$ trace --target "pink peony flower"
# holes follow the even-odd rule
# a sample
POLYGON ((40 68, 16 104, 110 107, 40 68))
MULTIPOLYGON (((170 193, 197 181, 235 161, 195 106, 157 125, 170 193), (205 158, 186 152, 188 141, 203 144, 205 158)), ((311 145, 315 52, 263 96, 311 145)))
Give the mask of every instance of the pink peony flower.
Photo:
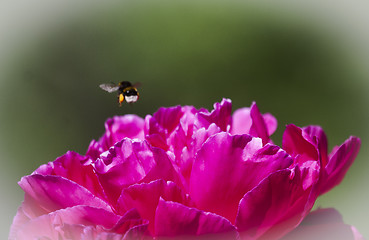
POLYGON ((298 127, 294 125, 288 125, 284 134, 282 148, 274 145, 270 137, 276 129, 278 121, 270 114, 261 114, 255 102, 248 108, 243 108, 231 113, 231 100, 225 99, 220 103, 214 103, 214 110, 197 109, 191 106, 162 108, 143 119, 135 115, 117 116, 107 120, 104 135, 97 141, 92 141, 85 155, 69 152, 53 161, 41 166, 30 175, 22 178, 19 184, 25 193, 25 198, 14 219, 9 239, 160 239, 170 237, 202 237, 220 239, 279 239, 296 228, 310 212, 317 197, 339 184, 358 153, 361 140, 352 136, 328 155, 326 135, 319 126, 298 127))

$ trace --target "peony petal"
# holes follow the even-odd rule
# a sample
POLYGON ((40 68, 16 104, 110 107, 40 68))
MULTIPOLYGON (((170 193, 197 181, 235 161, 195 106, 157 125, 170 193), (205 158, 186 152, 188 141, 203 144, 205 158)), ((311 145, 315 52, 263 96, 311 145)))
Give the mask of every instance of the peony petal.
POLYGON ((134 227, 148 224, 148 221, 143 219, 142 218, 137 210, 133 208, 126 212, 123 217, 120 218, 118 222, 117 221, 114 227, 109 229, 111 231, 115 233, 125 234, 128 231, 134 227))
POLYGON ((236 225, 243 238, 248 239, 256 239, 260 237, 264 239, 277 239, 285 234, 295 228, 308 213, 310 211, 317 196, 317 190, 314 186, 318 179, 319 173, 319 168, 301 168, 296 167, 291 170, 287 169, 278 171, 270 175, 266 178, 256 187, 247 193, 240 202, 238 214, 236 220, 236 225))
POLYGON ((144 182, 149 182, 153 180, 160 179, 169 180, 178 182, 178 177, 166 153, 161 149, 148 145, 146 141, 133 141, 127 138, 116 144, 110 149, 108 154, 96 160, 95 165, 95 170, 104 189, 110 201, 115 204, 120 195, 122 190, 132 184, 144 182))
POLYGON ((182 151, 180 159, 176 159, 175 163, 179 168, 179 170, 183 177, 185 182, 184 181, 183 186, 185 186, 185 190, 188 191, 188 187, 190 183, 190 180, 192 168, 195 157, 197 153, 201 148, 205 141, 211 136, 217 133, 221 133, 221 129, 216 125, 217 124, 211 123, 207 129, 203 128, 200 129, 195 132, 194 132, 190 146, 185 147, 182 151))
POLYGON ((109 232, 103 232, 95 227, 94 227, 89 226, 84 228, 80 238, 76 238, 74 239, 87 240, 123 240, 124 238, 124 236, 123 235, 109 232))
POLYGON ((13 239, 21 240, 24 239, 64 239, 80 239, 84 229, 87 226, 100 226, 106 229, 113 227, 115 223, 119 220, 119 217, 112 213, 103 209, 95 208, 88 206, 75 206, 70 208, 58 210, 49 214, 40 216, 25 223, 17 229, 13 239))
POLYGON ((264 136, 266 142, 267 140, 265 134, 266 132, 269 140, 269 136, 273 134, 277 128, 277 120, 272 114, 268 113, 263 114, 262 117, 255 103, 254 102, 250 108, 246 108, 248 107, 238 109, 233 113, 232 118, 232 123, 231 132, 233 135, 240 134, 250 134, 251 127, 253 126, 253 131, 255 137, 260 137, 264 136), (252 108, 253 113, 251 117, 251 108, 252 108), (260 133, 257 132, 259 128, 260 133), (255 121, 255 123, 252 122, 255 121))
POLYGON ((308 135, 300 128, 292 124, 286 126, 286 129, 283 135, 282 148, 293 157, 296 164, 301 163, 312 160, 318 161, 319 159, 318 150, 316 146, 312 141, 308 135))
POLYGON ((361 142, 359 138, 355 137, 351 137, 345 141, 330 157, 328 163, 323 171, 323 175, 321 183, 321 194, 324 194, 342 181, 346 173, 352 164, 358 153, 360 148, 361 142))
POLYGON ((123 240, 150 240, 154 239, 150 236, 150 234, 148 230, 148 224, 143 224, 141 225, 140 225, 133 227, 127 231, 127 232, 124 236, 123 240))
POLYGON ((247 192, 253 188, 265 177, 277 170, 289 167, 292 162, 292 158, 284 151, 276 146, 268 144, 263 147, 260 138, 253 138, 248 135, 238 135, 232 136, 226 133, 219 133, 209 138, 204 144, 196 156, 192 171, 190 183, 190 194, 197 207, 206 211, 210 211, 223 216, 233 222, 236 216, 239 201, 244 195, 247 192))
POLYGON ((209 113, 203 112, 199 112, 195 124, 198 128, 203 128, 201 127, 207 128, 211 123, 215 123, 218 127, 219 126, 222 131, 228 131, 229 128, 231 123, 231 116, 232 104, 230 99, 224 99, 219 103, 215 103, 214 106, 214 110, 209 113))
POLYGON ((92 165, 85 165, 86 157, 72 151, 68 151, 66 154, 58 158, 54 161, 43 165, 38 168, 34 173, 44 175, 53 175, 60 176, 75 182, 80 185, 84 187, 94 194, 94 195, 103 199, 107 199, 95 173, 93 169, 92 165))
POLYGON ((303 131, 309 135, 310 139, 314 139, 313 140, 318 148, 319 152, 320 159, 322 168, 323 168, 327 165, 328 159, 328 141, 325 133, 321 127, 319 126, 315 126, 311 125, 303 128, 303 131))
POLYGON ((125 212, 129 209, 133 208, 137 209, 141 217, 150 221, 149 230, 152 232, 154 232, 155 213, 160 197, 168 201, 172 201, 181 203, 185 205, 190 205, 190 201, 188 195, 185 195, 181 190, 175 183, 171 182, 166 182, 162 180, 158 180, 148 183, 136 184, 129 187, 123 190, 121 195, 118 200, 118 204, 117 208, 118 212, 125 212))
POLYGON ((342 217, 335 209, 319 209, 307 215, 307 216, 297 228, 281 239, 284 240, 293 240, 297 239, 301 240, 322 239, 347 240, 356 240, 355 233, 351 226, 344 224, 342 217))
POLYGON ((144 140, 144 120, 140 117, 136 115, 129 114, 122 116, 116 116, 107 120, 105 123, 105 128, 106 132, 99 141, 105 151, 107 150, 116 143, 120 141, 124 138, 137 139, 144 140))
POLYGON ((160 199, 156 212, 155 223, 155 231, 157 236, 176 237, 193 236, 203 236, 207 239, 238 239, 238 234, 234 226, 226 219, 215 214, 201 211, 194 208, 190 208, 178 203, 166 201, 160 199))
POLYGON ((267 127, 268 131, 268 135, 270 136, 276 131, 278 124, 277 120, 273 115, 269 113, 264 113, 266 114, 263 114, 264 121, 267 127))
MULTIPOLYGON (((163 129, 165 129, 167 134, 171 133, 178 125, 181 117, 182 117, 183 113, 182 108, 181 106, 174 106, 176 107, 163 108, 163 107, 158 109, 158 111, 153 114, 153 119, 155 119, 159 126, 163 129)), ((149 132, 145 134, 150 134, 153 132, 149 131, 149 132)))
POLYGON ((250 114, 250 108, 246 107, 245 108, 241 108, 236 110, 233 114, 232 117, 232 121, 231 134, 235 135, 238 134, 248 134, 250 133, 250 129, 252 124, 252 120, 250 114))
POLYGON ((269 134, 268 133, 268 129, 263 117, 260 112, 255 102, 253 102, 250 109, 250 114, 252 121, 251 127, 250 128, 250 132, 249 134, 255 137, 260 137, 262 140, 264 145, 269 142, 270 142, 269 134))
POLYGON ((100 155, 101 154, 105 151, 106 151, 100 143, 94 140, 93 139, 90 143, 85 155, 89 158, 90 162, 86 161, 86 162, 90 164, 96 160, 100 155))
POLYGON ((37 174, 23 177, 19 183, 21 187, 25 192, 25 203, 22 210, 28 214, 31 218, 45 212, 50 212, 78 205, 87 205, 93 207, 101 208, 111 212, 111 209, 109 205, 99 198, 95 196, 85 188, 69 180, 59 176, 45 176, 37 174), (43 210, 43 212, 39 210, 43 210))
POLYGON ((166 108, 162 107, 152 116, 148 115, 145 119, 145 128, 144 126, 145 136, 146 140, 153 146, 161 148, 167 151, 168 147, 166 140, 170 133, 178 126, 180 122, 180 118, 182 117, 183 113, 182 109, 179 105, 174 107, 166 108))

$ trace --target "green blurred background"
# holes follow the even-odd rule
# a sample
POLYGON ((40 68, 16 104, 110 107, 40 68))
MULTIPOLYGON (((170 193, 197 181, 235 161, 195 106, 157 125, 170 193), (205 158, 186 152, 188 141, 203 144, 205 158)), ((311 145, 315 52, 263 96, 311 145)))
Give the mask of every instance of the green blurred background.
POLYGON ((340 211, 346 223, 355 225, 365 237, 369 237, 366 219, 369 213, 367 201, 369 195, 367 174, 369 153, 367 149, 369 112, 367 110, 369 85, 367 67, 368 49, 363 32, 369 25, 365 13, 369 8, 365 1, 314 1, 304 3, 297 1, 261 1, 257 4, 244 1, 176 1, 155 0, 127 1, 57 1, 16 1, 4 0, 0 13, 0 116, 1 185, 1 239, 6 239, 12 219, 23 198, 23 193, 17 184, 21 177, 30 173, 40 165, 52 160, 70 150, 84 154, 91 139, 98 139, 104 131, 104 121, 110 116, 134 113, 143 117, 156 111, 160 106, 189 105, 211 109, 213 103, 225 97, 232 99, 234 109, 250 105, 255 100, 262 112, 271 112, 279 120, 279 127, 272 139, 280 145, 285 125, 291 123, 301 126, 317 123, 325 129, 329 139, 330 149, 352 135, 362 138, 362 148, 360 154, 341 185, 319 199, 315 207, 334 207, 340 211), (108 94, 97 87, 100 83, 118 82, 124 80, 140 83, 140 100, 134 105, 125 104, 119 108, 114 94, 108 94))

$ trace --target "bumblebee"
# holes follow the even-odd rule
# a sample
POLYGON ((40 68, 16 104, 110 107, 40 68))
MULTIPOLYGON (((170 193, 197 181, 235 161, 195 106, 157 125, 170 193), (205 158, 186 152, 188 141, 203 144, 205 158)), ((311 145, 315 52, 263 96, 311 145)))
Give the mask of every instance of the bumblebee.
POLYGON ((139 97, 139 93, 136 87, 133 85, 128 81, 123 81, 117 84, 113 83, 103 84, 99 85, 101 89, 102 89, 110 93, 118 91, 118 102, 120 106, 125 99, 127 103, 133 103, 137 101, 139 97))

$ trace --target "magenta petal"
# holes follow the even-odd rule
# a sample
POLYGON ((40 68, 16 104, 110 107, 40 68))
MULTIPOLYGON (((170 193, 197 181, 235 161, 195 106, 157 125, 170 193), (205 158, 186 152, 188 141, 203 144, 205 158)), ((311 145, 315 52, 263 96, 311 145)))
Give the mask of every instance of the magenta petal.
POLYGON ((347 240, 358 240, 360 235, 355 232, 352 228, 353 227, 343 223, 342 216, 334 209, 318 209, 318 210, 311 212, 302 222, 297 228, 281 239, 284 240, 293 240, 297 239, 301 240, 322 239, 347 240))
POLYGON ((181 189, 172 182, 166 182, 162 180, 158 180, 148 183, 136 184, 129 187, 123 190, 121 195, 118 201, 117 210, 120 212, 124 212, 128 210, 133 208, 137 210, 142 218, 150 221, 149 229, 152 233, 154 231, 154 227, 155 213, 160 197, 168 201, 172 201, 181 203, 186 205, 190 204, 188 197, 181 190, 181 189))
POLYGON ((264 118, 261 114, 255 102, 253 102, 250 109, 250 115, 252 120, 252 124, 250 128, 250 135, 254 136, 255 137, 260 137, 262 140, 264 145, 270 141, 269 137, 268 130, 267 126, 264 120, 264 118))
POLYGON ((215 103, 214 106, 214 110, 209 113, 201 112, 198 113, 198 118, 196 123, 195 123, 198 127, 199 128, 203 128, 201 127, 207 128, 212 123, 214 123, 221 128, 222 131, 227 131, 230 126, 231 122, 231 113, 232 107, 231 100, 229 99, 223 99, 221 103, 215 103))
POLYGON ((123 234, 130 230, 132 228, 136 226, 145 225, 149 224, 147 222, 149 221, 142 219, 142 218, 137 210, 133 208, 125 213, 123 217, 121 217, 114 227, 109 229, 111 231, 115 233, 118 233, 123 234))
POLYGON ((321 194, 325 193, 335 186, 339 184, 343 179, 346 173, 352 164, 358 153, 360 148, 361 142, 359 138, 355 137, 351 137, 345 141, 330 157, 328 163, 323 171, 323 178, 321 182, 321 194))
POLYGON ((216 213, 227 218, 232 222, 235 220, 240 199, 244 196, 244 194, 253 188, 265 177, 277 170, 289 167, 292 162, 291 157, 284 151, 276 146, 268 144, 263 147, 262 143, 260 138, 253 138, 248 135, 238 135, 232 136, 226 133, 220 133, 210 137, 205 143, 197 154, 192 170, 190 185, 190 194, 199 209, 216 213))
POLYGON ((109 151, 106 156, 101 156, 95 163, 95 169, 101 183, 109 199, 115 204, 121 193, 121 190, 135 183, 148 182, 158 179, 177 181, 177 175, 166 153, 161 149, 148 145, 146 141, 133 141, 127 138, 119 142, 113 147, 109 151))
POLYGON ((315 126, 311 125, 306 127, 305 128, 304 126, 303 131, 308 134, 310 138, 314 141, 318 148, 320 157, 321 163, 322 168, 325 167, 328 161, 328 141, 325 133, 321 127, 319 126, 315 126))
POLYGON ((236 220, 236 225, 238 230, 245 239, 256 239, 260 237, 267 239, 277 239, 296 227, 311 209, 317 196, 317 192, 314 187, 319 175, 318 164, 316 163, 316 167, 304 168, 300 169, 297 167, 291 170, 287 169, 278 171, 270 175, 266 178, 256 187, 247 193, 240 202, 238 214, 236 220))
POLYGON ((301 163, 312 160, 319 161, 318 149, 312 141, 306 132, 305 132, 300 128, 292 124, 289 125, 287 125, 286 129, 283 135, 282 148, 287 152, 293 157, 295 158, 295 163, 301 163))
POLYGON ((137 139, 144 140, 144 120, 138 116, 132 114, 128 114, 123 116, 116 116, 107 120, 105 126, 106 131, 102 138, 99 141, 102 146, 104 150, 107 150, 117 142, 122 140, 125 137, 133 139, 137 139))
POLYGON ((250 130, 254 133, 252 135, 256 137, 264 137, 264 142, 269 141, 269 136, 273 134, 277 128, 277 121, 275 117, 269 113, 262 114, 262 117, 255 103, 253 103, 250 109, 246 107, 238 109, 233 113, 232 118, 232 123, 231 132, 233 135, 238 134, 250 134, 250 130), (252 115, 250 114, 252 109, 252 115))
MULTIPOLYGON (((157 112, 153 114, 153 117, 161 128, 166 130, 167 135, 168 134, 170 133, 178 126, 179 122, 179 121, 183 114, 182 108, 181 106, 177 106, 175 107, 163 108, 159 108, 157 112)), ((147 134, 151 134, 150 130, 147 134)))
POLYGON ((177 237, 190 236, 205 236, 210 238, 213 237, 217 239, 238 239, 238 234, 234 226, 226 219, 215 214, 198 210, 194 208, 190 208, 178 203, 166 201, 160 199, 156 212, 155 223, 155 232, 157 236, 177 237))
POLYGON ((94 171, 92 165, 85 165, 86 157, 72 151, 68 151, 66 154, 58 158, 54 161, 43 165, 38 168, 34 173, 44 175, 53 175, 60 176, 75 182, 80 185, 86 188, 90 191, 96 196, 105 199, 105 195, 94 171))
POLYGON ((161 108, 152 116, 148 115, 145 119, 145 128, 144 128, 146 140, 153 146, 161 148, 167 150, 168 146, 166 140, 170 133, 179 125, 180 119, 183 114, 182 108, 179 106, 174 107, 166 108, 161 108))

